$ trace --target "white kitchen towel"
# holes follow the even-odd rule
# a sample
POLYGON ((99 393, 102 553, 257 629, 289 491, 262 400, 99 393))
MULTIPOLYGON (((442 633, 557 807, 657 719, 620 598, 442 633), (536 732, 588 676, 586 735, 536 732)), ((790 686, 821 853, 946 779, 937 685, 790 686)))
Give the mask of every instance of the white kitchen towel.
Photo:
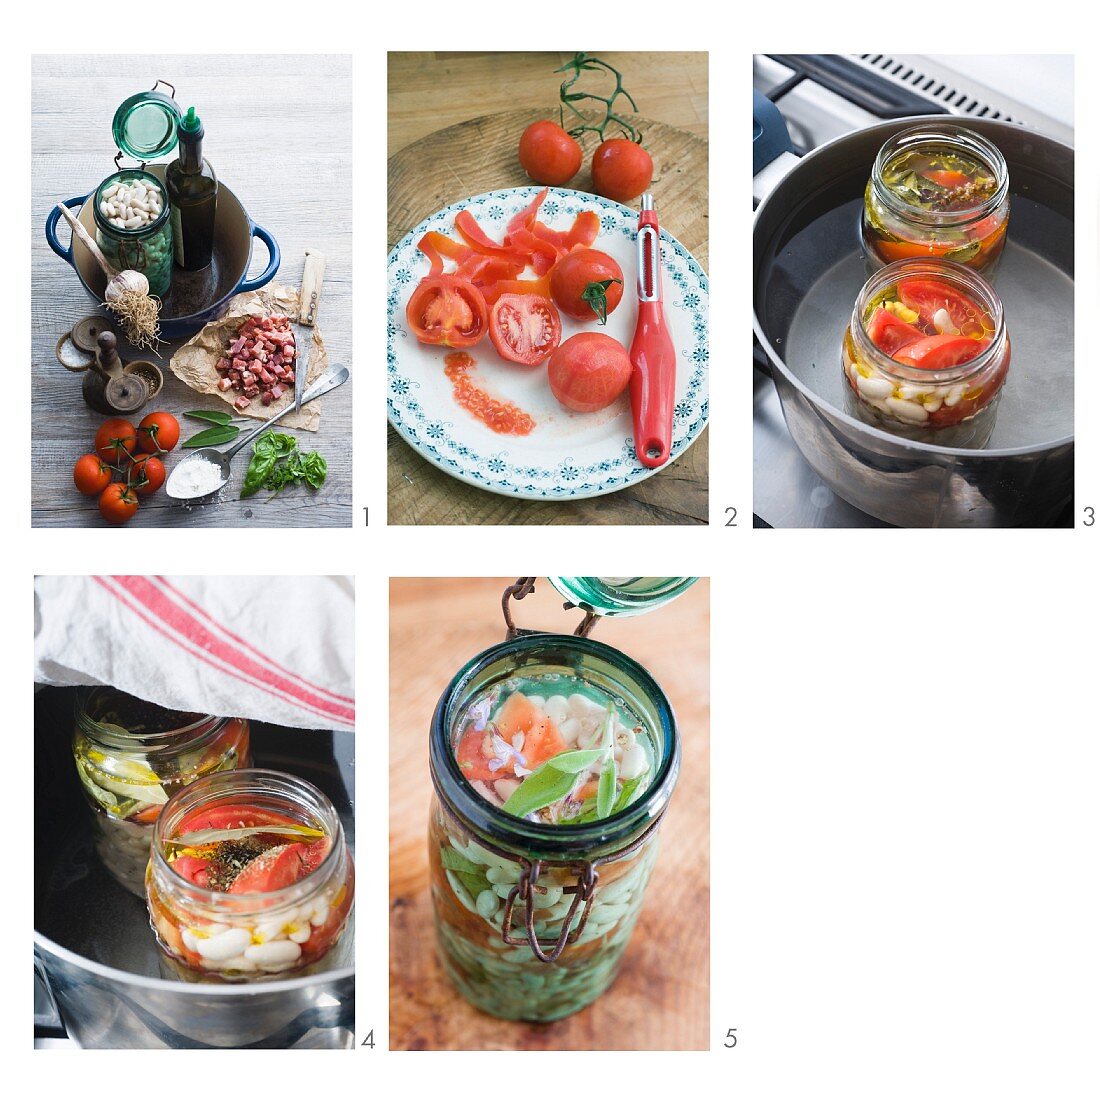
POLYGON ((35 681, 53 685, 106 684, 170 709, 222 716, 238 716, 297 728, 354 730, 354 589, 351 577, 251 576, 43 576, 35 580, 35 681))

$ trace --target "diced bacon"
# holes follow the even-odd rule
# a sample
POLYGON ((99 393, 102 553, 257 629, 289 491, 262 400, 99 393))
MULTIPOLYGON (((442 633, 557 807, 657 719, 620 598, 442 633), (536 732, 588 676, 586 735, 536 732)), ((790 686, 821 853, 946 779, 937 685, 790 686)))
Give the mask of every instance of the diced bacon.
POLYGON ((274 400, 273 390, 267 390, 262 393, 261 397, 261 401, 264 406, 270 405, 274 400))
POLYGON ((223 377, 218 380, 217 386, 219 390, 224 391, 230 390, 233 386, 233 381, 227 377, 223 377))
POLYGON ((285 392, 285 388, 280 383, 276 383, 271 389, 270 393, 271 393, 274 399, 278 399, 282 397, 285 392))
POLYGON ((234 401, 234 406, 239 410, 244 410, 250 407, 251 403, 251 398, 242 395, 234 401))
POLYGON ((249 316, 242 322, 224 356, 217 361, 216 370, 221 376, 218 382, 218 390, 241 392, 234 404, 240 410, 259 394, 264 405, 269 405, 284 394, 294 379, 293 359, 297 356, 288 316, 260 316, 249 316))
POLYGON ((219 372, 227 372, 230 368, 230 362, 225 358, 221 358, 216 364, 216 370, 219 372))

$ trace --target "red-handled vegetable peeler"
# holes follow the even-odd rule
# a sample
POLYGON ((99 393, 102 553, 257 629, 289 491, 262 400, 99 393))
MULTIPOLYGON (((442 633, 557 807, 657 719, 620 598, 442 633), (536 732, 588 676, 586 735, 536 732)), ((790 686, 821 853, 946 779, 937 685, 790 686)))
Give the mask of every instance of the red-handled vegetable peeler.
POLYGON ((630 385, 635 447, 638 458, 645 466, 655 468, 667 462, 670 453, 675 395, 676 363, 675 349, 663 313, 659 229, 651 193, 642 194, 637 240, 638 268, 638 312, 636 328, 630 351, 633 368, 630 385))

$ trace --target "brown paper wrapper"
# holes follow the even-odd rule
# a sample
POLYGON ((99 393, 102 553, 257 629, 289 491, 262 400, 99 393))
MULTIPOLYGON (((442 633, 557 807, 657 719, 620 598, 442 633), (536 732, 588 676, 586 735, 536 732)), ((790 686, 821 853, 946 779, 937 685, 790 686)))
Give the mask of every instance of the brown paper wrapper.
MULTIPOLYGON (((217 321, 208 324, 172 356, 169 367, 177 377, 195 391, 220 397, 237 415, 266 420, 293 402, 293 389, 288 390, 282 398, 265 407, 257 397, 248 409, 241 411, 232 406, 240 392, 218 390, 217 383, 221 377, 216 368, 217 361, 223 357, 245 318, 251 316, 287 315, 293 320, 297 313, 299 295, 297 289, 273 283, 255 291, 241 294, 234 298, 226 315, 217 321)), ((305 385, 306 389, 328 369, 328 358, 319 329, 313 327, 305 385)), ((277 427, 312 431, 320 429, 319 399, 301 407, 300 412, 287 414, 277 427)))

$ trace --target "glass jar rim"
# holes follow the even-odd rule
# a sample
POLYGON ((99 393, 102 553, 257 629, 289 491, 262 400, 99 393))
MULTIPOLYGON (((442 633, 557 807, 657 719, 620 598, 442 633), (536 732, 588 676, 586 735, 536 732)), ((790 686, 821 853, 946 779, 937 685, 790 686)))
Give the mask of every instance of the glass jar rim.
POLYGON ((538 632, 509 639, 483 650, 459 670, 441 695, 432 718, 429 746, 430 768, 434 786, 444 805, 474 834, 506 849, 522 848, 524 856, 545 856, 547 860, 564 861, 591 856, 593 850, 609 850, 623 845, 654 826, 663 815, 678 777, 681 755, 681 743, 672 708, 664 692, 641 664, 609 645, 576 635, 538 632), (463 689, 479 672, 512 653, 548 653, 554 649, 591 654, 623 672, 648 698, 656 714, 658 724, 651 727, 663 744, 659 769, 641 796, 621 811, 603 820, 567 825, 541 824, 508 814, 479 795, 459 767, 450 730, 464 697, 463 689))
POLYGON ((285 772, 262 768, 243 768, 202 776, 173 795, 164 806, 153 827, 150 866, 170 879, 174 895, 188 902, 202 904, 204 909, 228 916, 236 914, 255 914, 257 909, 267 910, 274 904, 292 903, 306 896, 329 879, 345 855, 345 839, 338 813, 325 794, 306 779, 285 772), (255 796, 258 790, 261 795, 265 792, 273 799, 263 807, 278 807, 277 793, 284 799, 297 795, 296 804, 312 810, 311 816, 332 840, 327 853, 316 869, 292 885, 266 892, 240 893, 234 894, 204 888, 191 882, 173 870, 164 853, 163 844, 168 832, 189 808, 199 803, 206 805, 247 792, 255 796))
POLYGON ((235 718, 227 716, 206 714, 196 715, 194 720, 175 728, 155 733, 142 733, 130 732, 121 727, 97 720, 87 708, 98 695, 113 692, 152 706, 157 704, 108 685, 97 685, 78 689, 74 704, 74 714, 77 728, 106 747, 127 752, 134 749, 163 751, 175 746, 192 745, 206 738, 235 718))
POLYGON ((985 218, 1008 197, 1009 180, 1008 167, 1003 155, 993 142, 972 130, 945 122, 927 122, 895 133, 883 144, 875 158, 871 174, 871 184, 878 199, 897 217, 915 224, 939 227, 964 225, 985 218), (982 160, 993 173, 997 184, 994 193, 979 204, 966 209, 936 212, 925 212, 899 199, 883 181, 883 171, 900 152, 917 149, 924 146, 943 147, 955 146, 982 160))
POLYGON ((128 238, 141 238, 160 230, 169 217, 171 210, 164 182, 151 172, 140 167, 134 168, 122 168, 105 178, 96 189, 92 198, 93 217, 97 226, 102 230, 128 238), (109 223, 100 210, 101 195, 103 190, 114 182, 120 180, 122 176, 139 177, 154 182, 157 186, 162 198, 161 212, 155 219, 142 227, 130 229, 118 227, 109 223))
POLYGON ((991 285, 975 271, 956 263, 936 258, 906 258, 887 265, 876 271, 863 286, 855 302, 850 323, 852 334, 862 353, 870 358, 880 370, 915 385, 939 385, 956 382, 980 371, 1002 350, 1007 334, 1002 304, 991 285), (994 330, 990 345, 976 356, 949 369, 932 370, 903 365, 876 346, 867 334, 863 319, 867 303, 883 289, 907 276, 921 275, 939 280, 959 282, 969 293, 976 293, 994 321, 994 330))

